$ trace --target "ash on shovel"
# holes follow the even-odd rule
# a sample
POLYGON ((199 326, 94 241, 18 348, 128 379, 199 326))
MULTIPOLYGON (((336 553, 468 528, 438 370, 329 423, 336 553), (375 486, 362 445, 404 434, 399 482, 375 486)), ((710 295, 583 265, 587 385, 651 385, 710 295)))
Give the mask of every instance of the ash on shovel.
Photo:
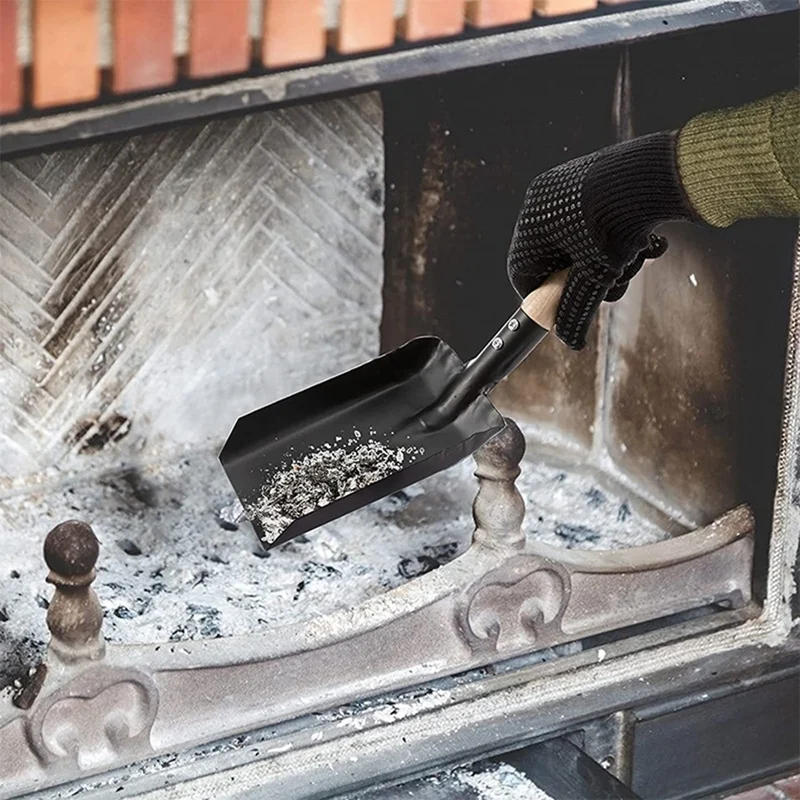
POLYGON ((280 469, 269 476, 257 501, 246 508, 249 517, 257 519, 264 531, 266 543, 272 544, 292 522, 349 494, 377 482, 402 469, 424 454, 424 448, 399 446, 393 447, 374 439, 363 439, 360 431, 354 431, 353 436, 346 441, 339 437, 340 444, 327 444, 295 459, 285 461, 280 469))

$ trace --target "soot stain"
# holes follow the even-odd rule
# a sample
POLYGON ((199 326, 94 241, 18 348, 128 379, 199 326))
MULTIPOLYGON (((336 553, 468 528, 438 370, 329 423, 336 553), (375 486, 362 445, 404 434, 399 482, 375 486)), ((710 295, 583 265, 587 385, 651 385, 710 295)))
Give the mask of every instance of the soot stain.
POLYGON ((135 504, 153 508, 158 507, 158 487, 144 476, 137 467, 131 467, 118 472, 109 474, 100 479, 101 484, 114 490, 126 500, 135 504))
POLYGON ((69 438, 74 443, 80 443, 78 451, 82 454, 90 454, 102 451, 109 445, 121 441, 131 432, 131 419, 121 414, 115 413, 101 423, 92 419, 81 421, 69 438))
POLYGON ((398 572, 403 578, 408 579, 414 578, 425 574, 435 569, 440 565, 432 557, 424 555, 420 555, 402 559, 398 566, 398 572))
POLYGON ((369 169, 365 177, 359 180, 357 184, 358 188, 363 191, 372 203, 379 208, 383 206, 384 202, 384 191, 383 182, 377 170, 373 169, 369 169))
MULTIPOLYGON (((13 640, 13 645, 0 663, 0 689, 19 681, 23 686, 27 680, 31 669, 41 662, 46 650, 46 645, 44 641, 28 637, 13 640)), ((0 642, 10 641, 4 628, 0 627, 0 642)))
POLYGON ((122 480, 129 488, 134 498, 143 505, 149 508, 156 508, 159 504, 159 496, 158 487, 152 482, 145 478, 139 470, 134 467, 123 472, 120 476, 122 480))

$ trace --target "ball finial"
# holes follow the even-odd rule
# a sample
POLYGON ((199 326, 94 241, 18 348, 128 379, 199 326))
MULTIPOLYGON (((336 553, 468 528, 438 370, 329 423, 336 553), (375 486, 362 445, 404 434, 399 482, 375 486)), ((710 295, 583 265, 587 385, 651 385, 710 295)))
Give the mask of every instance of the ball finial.
POLYGON ((513 419, 505 417, 506 424, 503 430, 481 448, 476 454, 476 459, 498 469, 512 469, 520 464, 524 456, 526 448, 525 437, 513 419))
POLYGON ((95 567, 99 553, 99 544, 91 527, 86 523, 70 519, 58 525, 49 532, 44 541, 44 558, 50 570, 46 580, 55 586, 55 590, 47 612, 46 621, 51 634, 49 651, 63 662, 68 663, 102 657, 105 648, 102 633, 103 612, 96 595, 91 585, 96 576, 95 567))
POLYGON ((525 538, 521 528, 525 512, 524 502, 514 483, 520 472, 520 463, 524 456, 526 443, 524 436, 515 422, 507 417, 504 429, 474 454, 479 488, 473 506, 473 515, 476 525, 473 541, 477 544, 488 542, 498 543, 503 542, 509 547, 517 549, 524 547, 525 538))
POLYGON ((59 524, 47 534, 44 544, 44 557, 48 567, 54 572, 67 577, 75 577, 91 573, 95 566, 99 553, 99 543, 90 525, 79 520, 70 520, 59 524))

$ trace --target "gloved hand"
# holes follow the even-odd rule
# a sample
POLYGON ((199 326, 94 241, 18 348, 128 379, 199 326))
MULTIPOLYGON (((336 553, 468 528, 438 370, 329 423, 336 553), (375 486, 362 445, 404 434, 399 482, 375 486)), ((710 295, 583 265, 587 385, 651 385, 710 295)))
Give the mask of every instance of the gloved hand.
POLYGON ((676 164, 676 134, 667 132, 642 137, 606 148, 556 167, 535 178, 529 186, 517 221, 508 255, 507 268, 509 279, 522 298, 539 286, 550 274, 569 267, 570 273, 561 298, 556 318, 556 333, 567 346, 577 350, 584 347, 588 330, 602 300, 615 301, 622 297, 630 281, 646 259, 660 256, 666 250, 666 240, 651 233, 660 222, 675 220, 700 221, 684 194, 676 164))

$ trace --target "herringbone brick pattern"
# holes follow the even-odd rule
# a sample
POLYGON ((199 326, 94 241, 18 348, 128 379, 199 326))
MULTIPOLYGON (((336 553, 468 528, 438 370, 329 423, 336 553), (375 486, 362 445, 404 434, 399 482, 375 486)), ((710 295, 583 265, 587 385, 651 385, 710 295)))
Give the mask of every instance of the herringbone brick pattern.
POLYGON ((7 481, 105 451, 113 457, 153 458, 161 450, 221 440, 240 414, 368 358, 376 352, 381 279, 383 162, 381 109, 375 95, 364 96, 136 136, 3 162, 0 166, 0 443, 4 454, 0 473, 7 481))

